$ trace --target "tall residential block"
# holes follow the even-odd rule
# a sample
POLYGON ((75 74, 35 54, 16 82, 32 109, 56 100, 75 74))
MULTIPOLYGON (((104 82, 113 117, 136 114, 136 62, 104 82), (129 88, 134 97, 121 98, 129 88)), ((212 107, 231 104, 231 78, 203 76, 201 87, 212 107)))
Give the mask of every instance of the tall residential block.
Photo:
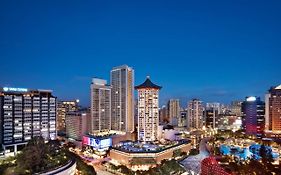
POLYGON ((159 120, 160 124, 168 123, 169 122, 168 115, 168 110, 166 106, 161 106, 163 107, 159 109, 159 120))
POLYGON ((203 108, 202 101, 201 101, 198 99, 192 99, 188 104, 188 128, 191 129, 202 129, 203 125, 203 108))
POLYGON ((134 130, 134 75, 134 70, 126 65, 115 67, 111 70, 111 84, 112 88, 111 92, 111 118, 112 122, 111 129, 113 130, 127 132, 133 132, 134 130))
POLYGON ((102 79, 94 78, 92 79, 91 88, 91 104, 90 131, 92 133, 100 132, 103 131, 107 131, 111 130, 111 86, 107 85, 107 81, 102 79))
POLYGON ((159 123, 159 91, 162 87, 155 84, 154 83, 153 84, 148 76, 144 83, 140 84, 134 88, 138 91, 138 140, 146 142, 147 141, 154 141, 157 139, 157 135, 159 123))
POLYGON ((188 113, 187 115, 187 110, 182 110, 180 111, 181 115, 180 120, 179 127, 187 127, 188 123, 188 115, 187 117, 188 113))
POLYGON ((17 151, 17 145, 25 144, 35 136, 42 136, 45 140, 56 139, 56 97, 52 95, 52 90, 36 90, 21 88, 4 87, 0 89, 0 143, 5 149, 12 146, 15 152, 17 151))
POLYGON ((169 123, 174 126, 178 126, 179 123, 181 123, 180 118, 181 120, 180 105, 179 99, 170 99, 168 102, 167 106, 168 108, 169 123))

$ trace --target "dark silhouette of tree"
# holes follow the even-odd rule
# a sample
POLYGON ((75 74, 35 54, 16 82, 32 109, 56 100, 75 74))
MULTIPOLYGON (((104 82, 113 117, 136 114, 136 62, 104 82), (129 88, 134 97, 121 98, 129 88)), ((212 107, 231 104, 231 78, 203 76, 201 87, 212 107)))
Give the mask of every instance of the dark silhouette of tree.
POLYGON ((274 161, 272 155, 272 151, 271 149, 267 149, 265 145, 263 144, 262 144, 259 151, 259 154, 261 157, 263 164, 270 164, 274 161))
POLYGON ((44 164, 44 159, 46 158, 46 154, 47 148, 44 140, 43 137, 34 137, 33 139, 28 142, 27 146, 23 149, 22 153, 18 155, 16 163, 19 165, 17 169, 19 172, 24 171, 28 173, 30 172, 31 173, 39 171, 44 164))

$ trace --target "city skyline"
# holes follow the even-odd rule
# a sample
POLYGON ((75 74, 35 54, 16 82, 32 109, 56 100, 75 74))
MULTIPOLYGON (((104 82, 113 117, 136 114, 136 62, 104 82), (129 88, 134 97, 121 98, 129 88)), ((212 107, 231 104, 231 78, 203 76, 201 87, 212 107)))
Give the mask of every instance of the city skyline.
POLYGON ((127 0, 113 1, 103 0, 65 1, 24 1, 0 1, 0 174, 7 175, 35 174, 72 175, 181 175, 185 174, 208 175, 280 174, 281 166, 281 45, 281 1, 248 0, 186 1, 153 0, 133 1, 127 0))
POLYGON ((270 87, 279 85, 281 71, 279 67, 281 63, 280 52, 281 29, 279 8, 281 2, 244 2, 240 1, 232 2, 219 1, 215 3, 206 2, 142 2, 110 3, 94 1, 83 4, 74 2, 67 2, 67 6, 62 2, 19 2, 16 7, 10 2, 1 2, 0 11, 0 46, 0 56, 1 60, 0 81, 0 86, 45 88, 52 89, 57 97, 63 100, 80 99, 82 106, 90 106, 89 96, 91 79, 95 76, 110 80, 110 71, 113 67, 126 64, 135 70, 135 84, 139 84, 144 81, 143 77, 149 75, 164 88, 160 92, 160 105, 165 105, 170 98, 180 99, 181 105, 187 106, 187 101, 193 98, 198 98, 205 102, 214 102, 229 103, 233 100, 242 100, 247 96, 259 96, 264 100, 264 95, 270 87), (19 66, 14 66, 15 61, 19 66))

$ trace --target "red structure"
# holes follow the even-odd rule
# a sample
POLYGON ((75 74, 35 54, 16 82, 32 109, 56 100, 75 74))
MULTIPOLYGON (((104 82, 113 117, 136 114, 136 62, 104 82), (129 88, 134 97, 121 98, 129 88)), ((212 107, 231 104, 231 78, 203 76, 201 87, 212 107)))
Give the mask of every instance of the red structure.
POLYGON ((201 163, 201 175, 232 175, 228 173, 221 167, 219 165, 215 158, 216 157, 209 157, 204 159, 203 159, 201 163))

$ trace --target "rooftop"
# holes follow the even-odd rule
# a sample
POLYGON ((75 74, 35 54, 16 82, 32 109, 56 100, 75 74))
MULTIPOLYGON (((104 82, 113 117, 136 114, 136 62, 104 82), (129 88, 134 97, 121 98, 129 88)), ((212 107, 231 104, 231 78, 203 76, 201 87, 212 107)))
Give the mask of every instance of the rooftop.
POLYGON ((7 93, 30 93, 34 92, 37 93, 35 92, 40 93, 52 93, 52 90, 40 89, 29 89, 25 88, 11 87, 0 87, 0 92, 7 93))
POLYGON ((135 86, 135 89, 149 88, 154 89, 161 89, 162 87, 155 84, 151 81, 149 76, 148 75, 144 83, 141 84, 137 86, 135 86))
POLYGON ((281 89, 281 84, 275 88, 276 89, 281 89))
POLYGON ((159 144, 153 143, 147 143, 128 141, 123 141, 114 146, 113 145, 113 149, 129 153, 157 153, 165 150, 174 147, 184 144, 188 144, 192 141, 188 140, 183 140, 185 139, 177 141, 170 142, 167 144, 163 144, 157 143, 159 144))

